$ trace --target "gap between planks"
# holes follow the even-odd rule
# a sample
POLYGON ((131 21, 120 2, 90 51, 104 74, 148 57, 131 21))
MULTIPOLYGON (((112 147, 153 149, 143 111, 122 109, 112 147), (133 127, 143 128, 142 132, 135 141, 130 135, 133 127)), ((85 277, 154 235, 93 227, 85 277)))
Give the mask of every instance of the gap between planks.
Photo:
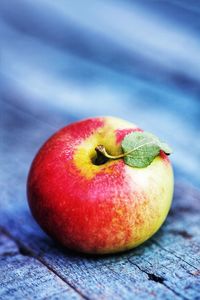
MULTIPOLYGON (((91 300, 91 298, 87 297, 72 284, 69 282, 52 267, 48 265, 46 261, 44 260, 37 254, 28 247, 23 244, 22 242, 17 239, 13 237, 13 235, 9 233, 6 229, 1 226, 0 229, 1 232, 13 241, 15 242, 19 250, 19 253, 24 256, 28 256, 34 258, 44 265, 47 269, 58 277, 66 284, 70 287, 85 300, 91 300)), ((139 269, 141 273, 143 273, 147 275, 149 280, 151 280, 166 287, 169 290, 175 295, 182 298, 184 300, 189 300, 189 298, 183 296, 175 291, 164 282, 165 279, 162 277, 146 271, 144 270, 139 266, 135 263, 134 263, 129 259, 132 257, 127 257, 127 261, 139 269)), ((113 263, 105 263, 103 265, 108 267, 109 270, 117 275, 119 275, 117 272, 109 267, 109 266, 113 263)), ((159 244, 156 245, 161 248, 159 244)), ((163 248, 166 252, 167 250, 163 248)), ((12 254, 15 255, 15 253, 12 254)))
MULTIPOLYGON (((70 283, 67 281, 43 260, 29 248, 26 246, 20 241, 12 236, 6 229, 1 226, 0 228, 0 232, 6 236, 13 241, 14 241, 18 248, 19 252, 22 256, 28 256, 33 258, 39 261, 43 265, 51 272, 57 276, 61 280, 71 288, 84 299, 86 300, 90 300, 89 298, 82 293, 75 287, 70 283)), ((12 252, 14 253, 9 253, 13 256, 17 254, 17 253, 12 252)))

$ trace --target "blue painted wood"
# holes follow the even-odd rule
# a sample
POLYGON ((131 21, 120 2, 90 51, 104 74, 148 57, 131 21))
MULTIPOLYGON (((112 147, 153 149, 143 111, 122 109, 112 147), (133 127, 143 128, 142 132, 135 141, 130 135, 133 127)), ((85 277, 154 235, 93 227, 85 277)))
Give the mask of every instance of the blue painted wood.
POLYGON ((0 36, 1 40, 0 83, 0 274, 0 299, 125 299, 136 300, 147 299, 154 300, 177 299, 200 300, 200 295, 200 196, 199 157, 200 105, 199 94, 200 78, 199 58, 200 48, 199 29, 200 11, 196 1, 177 0, 155 1, 111 1, 107 2, 95 0, 82 2, 52 1, 34 1, 14 0, 11 5, 5 0, 0 2, 0 36), (54 131, 70 122, 93 115, 113 115, 124 118, 136 123, 141 127, 157 134, 171 145, 174 151, 172 159, 174 165, 176 186, 173 207, 163 227, 152 239, 136 249, 122 254, 99 257, 83 255, 66 250, 57 245, 42 232, 30 214, 26 198, 26 179, 31 160, 40 146, 54 131))
MULTIPOLYGON (((200 248, 199 232, 200 216, 200 191, 188 183, 177 183, 173 207, 167 221, 158 234, 142 246, 136 249, 123 254, 101 257, 93 257, 77 254, 59 247, 42 232, 34 221, 29 211, 26 199, 25 183, 28 170, 33 154, 46 137, 53 132, 54 128, 37 117, 31 115, 28 111, 24 112, 10 104, 1 103, 1 154, 0 158, 1 170, 1 176, 0 187, 3 192, 1 199, 1 213, 0 226, 8 231, 15 243, 21 245, 41 263, 48 267, 63 281, 75 289, 82 296, 89 299, 109 298, 122 299, 165 299, 199 299, 199 276, 200 262, 199 258, 200 248)), ((37 297, 42 300, 42 293, 37 297)), ((8 285, 8 296, 11 290, 8 285)), ((14 268, 19 269, 18 263, 14 268)))
POLYGON ((14 299, 18 300, 25 299, 60 299, 67 300, 72 299, 77 300, 84 299, 81 295, 76 292, 59 277, 47 267, 34 257, 30 252, 18 245, 8 236, 4 232, 0 232, 0 299, 14 299))

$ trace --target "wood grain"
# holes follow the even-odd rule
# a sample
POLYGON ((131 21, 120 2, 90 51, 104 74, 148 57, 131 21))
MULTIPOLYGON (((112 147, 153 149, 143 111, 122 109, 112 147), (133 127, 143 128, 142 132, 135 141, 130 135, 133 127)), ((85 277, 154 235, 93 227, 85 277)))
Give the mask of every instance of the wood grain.
POLYGON ((112 299, 176 299, 199 300, 200 287, 200 240, 199 236, 200 212, 200 191, 189 183, 177 182, 175 189, 175 194, 172 209, 163 227, 152 239, 141 246, 128 252, 116 255, 99 257, 83 255, 66 250, 56 244, 42 232, 30 214, 26 198, 26 178, 31 159, 42 141, 54 131, 51 125, 46 123, 39 117, 33 116, 11 105, 2 102, 1 111, 1 143, 0 154, 1 173, 0 188, 2 192, 0 204, 1 214, 0 224, 2 231, 0 252, 1 256, 0 295, 4 299, 19 299, 23 297, 33 299, 112 299))
POLYGON ((0 258, 0 300, 86 299, 91 300, 200 300, 200 154, 199 134, 200 130, 200 94, 199 41, 200 12, 198 0, 173 0, 157 1, 153 0, 117 1, 81 1, 62 1, 36 1, 13 0, 12 5, 6 0, 0 0, 0 7, 0 258), (140 127, 157 135, 166 141, 173 149, 172 161, 174 166, 176 186, 172 208, 166 221, 158 233, 140 247, 118 255, 96 256, 83 255, 62 248, 44 234, 31 215, 27 204, 26 189, 26 179, 31 162, 37 150, 48 137, 58 129, 73 121, 95 115, 114 115, 136 123, 140 127))
POLYGON ((83 298, 64 282, 64 281, 38 260, 31 255, 27 250, 20 247, 8 236, 4 232, 0 231, 0 299, 20 299, 70 299, 78 300, 83 298))

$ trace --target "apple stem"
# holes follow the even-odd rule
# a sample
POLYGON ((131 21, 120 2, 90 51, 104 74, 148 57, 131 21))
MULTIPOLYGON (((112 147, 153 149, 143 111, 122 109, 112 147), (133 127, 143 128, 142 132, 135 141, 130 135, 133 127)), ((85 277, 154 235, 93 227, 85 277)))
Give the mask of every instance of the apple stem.
POLYGON ((97 153, 97 159, 99 155, 99 157, 102 157, 107 158, 107 160, 109 159, 113 159, 113 160, 117 159, 122 158, 127 155, 125 154, 127 153, 125 153, 118 155, 115 156, 108 154, 104 146, 102 145, 98 145, 95 149, 97 153))
POLYGON ((99 165, 104 163, 108 161, 108 159, 113 159, 113 160, 122 158, 129 155, 130 154, 136 150, 137 150, 144 146, 155 143, 152 141, 153 142, 148 142, 144 144, 142 144, 130 150, 129 151, 115 156, 108 154, 104 146, 102 145, 98 145, 95 149, 97 153, 97 157, 96 159, 97 163, 98 161, 101 163, 98 163, 99 165), (107 159, 106 161, 102 163, 101 161, 103 161, 103 156, 105 160, 106 157, 107 159))

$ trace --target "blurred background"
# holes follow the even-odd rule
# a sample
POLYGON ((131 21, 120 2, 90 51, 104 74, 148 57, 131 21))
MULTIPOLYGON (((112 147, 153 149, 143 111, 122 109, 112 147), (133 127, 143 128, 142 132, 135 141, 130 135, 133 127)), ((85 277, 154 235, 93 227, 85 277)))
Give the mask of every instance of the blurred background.
POLYGON ((5 150, 9 148, 8 136, 12 135, 12 144, 16 135, 23 140, 23 147, 19 142, 15 144, 15 150, 25 155, 21 148, 25 147, 30 154, 28 158, 29 163, 35 152, 44 140, 57 129, 73 121, 91 116, 110 115, 121 117, 137 124, 145 130, 153 132, 170 144, 174 151, 172 158, 177 179, 190 181, 193 185, 199 185, 200 147, 199 139, 200 121, 200 3, 195 0, 133 0, 86 0, 82 1, 52 0, 0 0, 0 104, 2 124, 8 127, 5 150), (32 147, 25 142, 28 135, 32 136, 32 147), (25 122, 19 116, 19 110, 26 118, 25 122))

